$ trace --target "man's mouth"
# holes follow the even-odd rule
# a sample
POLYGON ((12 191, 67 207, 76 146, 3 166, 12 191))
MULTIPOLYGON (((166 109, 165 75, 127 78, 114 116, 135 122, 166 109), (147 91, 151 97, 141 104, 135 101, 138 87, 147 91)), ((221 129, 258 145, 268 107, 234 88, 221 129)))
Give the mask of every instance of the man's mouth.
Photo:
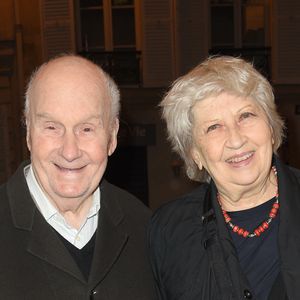
POLYGON ((65 167, 55 164, 55 165, 60 171, 65 172, 77 172, 82 170, 85 166, 79 167, 65 167))

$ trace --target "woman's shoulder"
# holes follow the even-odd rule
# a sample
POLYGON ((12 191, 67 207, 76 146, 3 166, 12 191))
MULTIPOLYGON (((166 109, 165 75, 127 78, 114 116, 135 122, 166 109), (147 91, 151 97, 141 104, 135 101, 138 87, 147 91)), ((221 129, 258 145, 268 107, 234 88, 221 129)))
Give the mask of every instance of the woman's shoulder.
POLYGON ((300 170, 294 167, 290 166, 288 166, 289 171, 297 178, 298 182, 300 182, 300 170))
POLYGON ((207 190, 210 184, 205 183, 201 183, 198 187, 190 192, 164 204, 156 210, 152 216, 151 221, 152 226, 156 225, 159 226, 165 226, 181 222, 185 219, 190 219, 196 217, 202 216, 203 203, 205 196, 207 190))
POLYGON ((292 184, 300 184, 300 170, 294 166, 291 165, 286 162, 282 161, 279 157, 275 156, 273 158, 277 169, 279 177, 279 182, 282 181, 283 178, 288 182, 292 184))

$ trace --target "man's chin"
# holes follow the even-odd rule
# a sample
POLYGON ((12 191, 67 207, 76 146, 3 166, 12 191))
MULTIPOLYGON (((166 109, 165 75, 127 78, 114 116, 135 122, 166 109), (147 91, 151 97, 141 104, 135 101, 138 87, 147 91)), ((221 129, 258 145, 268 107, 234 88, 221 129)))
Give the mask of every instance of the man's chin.
POLYGON ((78 189, 78 185, 76 186, 72 186, 68 185, 68 186, 61 187, 54 190, 57 197, 61 198, 70 199, 70 200, 74 199, 75 200, 84 197, 84 196, 86 193, 87 189, 79 188, 78 189))
POLYGON ((65 191, 66 190, 59 192, 60 197, 64 198, 68 198, 73 199, 71 198, 77 199, 75 198, 80 198, 84 197, 85 193, 86 195, 85 191, 75 190, 71 190, 65 191))

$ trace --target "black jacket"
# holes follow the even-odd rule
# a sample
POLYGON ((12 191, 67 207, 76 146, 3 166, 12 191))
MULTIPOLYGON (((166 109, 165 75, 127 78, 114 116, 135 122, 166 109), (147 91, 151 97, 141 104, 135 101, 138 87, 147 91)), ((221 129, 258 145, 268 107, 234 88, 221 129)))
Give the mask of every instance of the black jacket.
MULTIPOLYGON (((216 198, 216 190, 213 182, 209 184, 202 184, 193 192, 163 206, 154 214, 150 223, 148 236, 150 251, 150 258, 156 281, 159 299, 167 300, 221 300, 254 299, 249 284, 240 267, 236 251, 216 198)), ((293 300, 300 299, 300 171, 286 166, 275 157, 274 161, 278 170, 280 213, 280 220, 278 241, 281 264, 281 272, 283 280, 276 285, 277 290, 273 293, 272 300, 287 299, 293 300)))
POLYGON ((138 200, 128 193, 104 181, 101 185, 101 205, 93 258, 89 280, 85 280, 77 265, 57 234, 42 216, 31 198, 24 175, 22 165, 11 179, 0 188, 0 295, 0 299, 11 300, 64 300, 68 299, 77 300, 89 299, 114 300, 131 300, 135 299, 144 300, 156 299, 153 277, 146 255, 145 227, 150 217, 150 211, 138 200))

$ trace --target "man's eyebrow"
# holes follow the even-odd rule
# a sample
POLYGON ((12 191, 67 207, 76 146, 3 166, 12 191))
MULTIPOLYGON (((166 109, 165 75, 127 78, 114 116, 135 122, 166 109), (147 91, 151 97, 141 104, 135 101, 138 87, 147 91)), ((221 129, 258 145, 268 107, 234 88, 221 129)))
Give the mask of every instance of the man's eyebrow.
POLYGON ((46 113, 45 113, 37 113, 36 116, 37 118, 42 119, 48 119, 52 117, 48 114, 46 113))
MULTIPOLYGON (((94 115, 90 116, 85 119, 83 119, 80 123, 90 122, 96 120, 98 122, 102 122, 103 118, 104 117, 100 114, 96 115, 94 115)), ((49 119, 55 121, 55 117, 51 116, 51 114, 45 113, 37 113, 36 115, 37 119, 49 119)))
POLYGON ((99 115, 95 115, 91 116, 84 120, 84 122, 86 122, 94 120, 102 120, 103 118, 103 117, 100 113, 99 115))

